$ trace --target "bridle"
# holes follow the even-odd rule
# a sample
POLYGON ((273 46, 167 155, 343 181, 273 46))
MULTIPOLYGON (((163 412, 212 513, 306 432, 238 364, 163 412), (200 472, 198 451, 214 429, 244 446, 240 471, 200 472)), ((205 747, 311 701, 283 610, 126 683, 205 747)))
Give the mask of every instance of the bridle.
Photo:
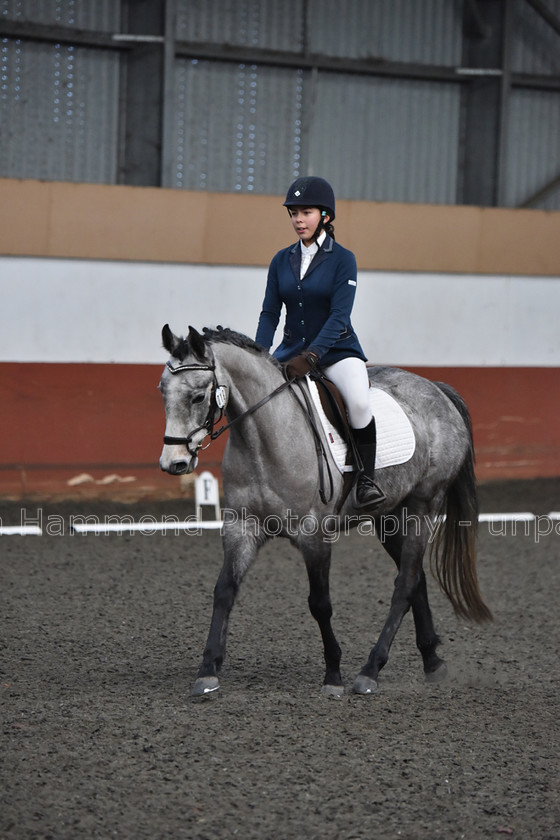
POLYGON ((221 432, 214 432, 214 425, 222 418, 228 398, 228 391, 227 386, 220 386, 217 381, 215 363, 201 364, 183 364, 174 367, 169 360, 165 363, 167 370, 173 375, 189 371, 211 371, 213 375, 212 388, 208 412, 207 416, 203 424, 197 427, 186 437, 179 437, 164 435, 164 444, 171 445, 185 445, 190 455, 195 457, 200 449, 206 449, 210 444, 221 432), (205 446, 201 444, 196 445, 195 450, 191 449, 192 438, 201 430, 205 430, 212 440, 205 446), (219 411, 219 416, 215 417, 217 407, 219 411))
POLYGON ((313 414, 309 400, 300 382, 294 377, 288 378, 275 389, 249 408, 216 430, 214 426, 224 415, 224 410, 228 401, 228 386, 218 384, 215 371, 216 367, 214 362, 203 364, 185 364, 174 367, 168 359, 166 367, 173 376, 188 371, 211 371, 213 375, 212 390, 207 417, 203 424, 197 427, 185 437, 163 436, 164 445, 185 445, 190 455, 196 458, 199 451, 207 449, 214 440, 245 418, 255 412, 281 392, 287 389, 292 390, 294 384, 298 385, 304 401, 304 405, 298 400, 313 434, 318 461, 320 480, 320 497, 325 504, 332 498, 333 486, 333 480, 324 445, 317 427, 313 419, 313 414), (206 434, 210 439, 206 445, 197 444, 193 451, 191 447, 192 438, 201 430, 205 430, 206 434), (330 488, 330 493, 328 499, 325 490, 325 481, 323 471, 323 461, 327 466, 330 488), (215 418, 216 408, 219 408, 219 415, 215 418))
POLYGON ((228 401, 228 386, 218 384, 215 372, 216 368, 215 363, 201 364, 187 364, 174 367, 169 360, 165 365, 170 373, 174 375, 187 371, 212 371, 213 375, 212 389, 207 417, 203 424, 197 427, 185 437, 163 436, 164 445, 185 445, 190 455, 196 457, 199 450, 204 450, 216 439, 222 434, 243 419, 256 411, 280 392, 290 387, 294 380, 290 379, 285 381, 273 391, 233 419, 216 430, 214 428, 215 424, 219 422, 224 415, 224 410, 228 401), (210 439, 207 445, 198 444, 193 452, 191 448, 192 439, 200 430, 205 430, 210 439), (219 411, 219 416, 215 417, 217 407, 219 411))

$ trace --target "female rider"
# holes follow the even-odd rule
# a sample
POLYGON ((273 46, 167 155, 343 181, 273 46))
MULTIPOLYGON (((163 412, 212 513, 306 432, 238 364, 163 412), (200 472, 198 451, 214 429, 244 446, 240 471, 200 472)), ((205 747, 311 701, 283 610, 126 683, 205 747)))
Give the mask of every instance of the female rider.
POLYGON ((255 341, 267 349, 271 347, 283 304, 287 308, 282 342, 273 353, 280 362, 287 362, 287 375, 301 377, 319 365, 323 374, 338 387, 344 402, 363 466, 357 485, 357 500, 359 505, 379 505, 386 498, 373 480, 376 450, 376 428, 369 398, 369 382, 365 363, 366 358, 352 326, 350 317, 357 286, 357 268, 354 254, 334 241, 335 195, 329 183, 320 177, 300 177, 290 186, 284 204, 287 208, 299 242, 276 253, 270 265, 265 295, 255 341))

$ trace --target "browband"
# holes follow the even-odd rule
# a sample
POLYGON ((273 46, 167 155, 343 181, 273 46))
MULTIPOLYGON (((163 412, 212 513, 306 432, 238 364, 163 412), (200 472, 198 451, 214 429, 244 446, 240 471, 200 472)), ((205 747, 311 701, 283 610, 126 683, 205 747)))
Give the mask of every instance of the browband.
POLYGON ((167 368, 171 374, 175 374, 186 371, 198 370, 205 371, 203 370, 214 371, 216 366, 212 364, 206 364, 192 365, 188 364, 175 367, 171 365, 170 360, 165 363, 167 368))

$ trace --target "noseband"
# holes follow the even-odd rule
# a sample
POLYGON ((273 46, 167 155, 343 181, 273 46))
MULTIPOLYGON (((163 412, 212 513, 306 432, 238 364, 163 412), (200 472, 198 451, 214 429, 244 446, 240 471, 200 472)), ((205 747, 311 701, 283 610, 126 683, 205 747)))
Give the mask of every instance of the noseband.
POLYGON ((211 444, 209 443, 204 447, 199 443, 194 450, 190 449, 193 436, 203 429, 212 440, 222 432, 214 433, 214 425, 222 418, 228 397, 228 387, 218 385, 215 370, 215 364, 186 364, 173 367, 170 361, 167 361, 166 366, 169 372, 174 375, 187 371, 211 371, 213 375, 212 390, 207 418, 202 425, 196 428, 186 437, 164 436, 163 440, 165 445, 185 445, 190 455, 195 457, 200 449, 204 449, 211 444), (216 407, 220 412, 216 419, 215 415, 216 407))

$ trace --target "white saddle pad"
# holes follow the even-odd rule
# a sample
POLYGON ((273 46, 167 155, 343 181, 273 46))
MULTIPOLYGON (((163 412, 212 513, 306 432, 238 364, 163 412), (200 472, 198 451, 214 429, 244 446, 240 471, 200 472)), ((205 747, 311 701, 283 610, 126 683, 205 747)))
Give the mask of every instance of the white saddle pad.
MULTIPOLYGON (((375 388, 370 388, 371 407, 376 421, 377 436, 376 469, 383 468, 407 462, 412 456, 415 450, 415 436, 409 419, 397 401, 385 391, 375 388)), ((308 379, 309 388, 318 415, 320 419, 335 462, 341 472, 352 470, 346 465, 347 453, 347 445, 339 433, 327 418, 321 404, 317 383, 308 379)))

